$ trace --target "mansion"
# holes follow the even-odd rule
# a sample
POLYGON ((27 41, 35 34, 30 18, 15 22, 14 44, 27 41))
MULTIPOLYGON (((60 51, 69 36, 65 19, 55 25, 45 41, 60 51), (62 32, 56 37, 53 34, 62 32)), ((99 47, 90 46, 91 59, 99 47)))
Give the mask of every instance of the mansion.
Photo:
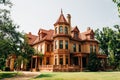
POLYGON ((69 14, 68 13, 67 18, 65 18, 63 13, 61 10, 61 13, 59 17, 55 23, 54 24, 54 30, 50 29, 50 30, 41 29, 38 31, 38 35, 33 35, 30 31, 27 35, 29 45, 33 47, 34 48, 36 53, 34 54, 42 54, 42 56, 36 55, 32 56, 31 65, 31 70, 34 71, 81 71, 85 69, 87 65, 88 61, 88 57, 90 53, 91 52, 95 52, 97 55, 99 59, 105 63, 106 61, 106 56, 104 55, 99 54, 99 49, 98 45, 99 45, 98 41, 96 41, 94 37, 94 33, 92 29, 89 27, 87 28, 85 32, 81 32, 78 28, 77 26, 73 27, 72 28, 71 21, 71 15, 69 14))

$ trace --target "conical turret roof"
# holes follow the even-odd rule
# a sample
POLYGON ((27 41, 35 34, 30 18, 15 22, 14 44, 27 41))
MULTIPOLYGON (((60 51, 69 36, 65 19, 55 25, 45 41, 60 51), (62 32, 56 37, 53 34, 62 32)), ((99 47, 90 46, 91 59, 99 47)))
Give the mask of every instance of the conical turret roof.
POLYGON ((63 13, 61 9, 61 13, 58 19, 54 25, 55 26, 58 24, 64 24, 69 25, 69 24, 66 20, 63 14, 63 13))

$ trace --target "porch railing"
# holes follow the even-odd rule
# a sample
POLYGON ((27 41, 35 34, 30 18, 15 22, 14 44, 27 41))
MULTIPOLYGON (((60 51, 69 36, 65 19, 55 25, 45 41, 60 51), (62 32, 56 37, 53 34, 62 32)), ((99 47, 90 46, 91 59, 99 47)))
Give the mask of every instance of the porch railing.
POLYGON ((42 70, 57 71, 80 71, 80 66, 74 65, 40 65, 39 69, 42 70))

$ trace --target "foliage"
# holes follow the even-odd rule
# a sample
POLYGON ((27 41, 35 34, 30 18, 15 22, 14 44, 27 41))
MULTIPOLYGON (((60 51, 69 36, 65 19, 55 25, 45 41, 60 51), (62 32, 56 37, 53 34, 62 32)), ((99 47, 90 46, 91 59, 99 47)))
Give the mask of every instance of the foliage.
POLYGON ((17 75, 21 75, 15 72, 0 72, 0 79, 13 77, 17 75))
POLYGON ((33 54, 41 57, 42 57, 45 55, 41 52, 37 50, 35 50, 35 54, 33 54))
POLYGON ((4 71, 10 71, 10 67, 5 67, 4 71))
POLYGON ((20 66, 22 60, 24 63, 28 63, 29 58, 31 57, 34 52, 33 48, 29 46, 23 33, 22 33, 17 30, 19 27, 18 25, 14 24, 12 20, 11 21, 10 13, 10 9, 12 6, 12 2, 11 4, 10 0, 0 0, 0 5, 4 7, 0 9, 0 69, 2 69, 5 65, 5 61, 10 54, 14 54, 16 55, 16 59, 17 59, 15 63, 15 66, 19 66, 18 65, 20 66))
POLYGON ((102 52, 103 53, 107 55, 108 56, 108 60, 110 65, 114 66, 114 69, 118 68, 120 64, 120 26, 119 25, 115 25, 114 28, 116 29, 108 28, 110 27, 105 27, 101 30, 97 29, 95 32, 95 36, 98 41, 99 41, 100 45, 99 44, 100 49, 102 52))
POLYGON ((120 18, 120 0, 113 0, 113 2, 117 5, 118 9, 118 12, 120 18))
POLYGON ((90 53, 89 57, 88 58, 88 62, 87 69, 91 71, 98 71, 100 67, 100 61, 97 57, 96 53, 90 53))

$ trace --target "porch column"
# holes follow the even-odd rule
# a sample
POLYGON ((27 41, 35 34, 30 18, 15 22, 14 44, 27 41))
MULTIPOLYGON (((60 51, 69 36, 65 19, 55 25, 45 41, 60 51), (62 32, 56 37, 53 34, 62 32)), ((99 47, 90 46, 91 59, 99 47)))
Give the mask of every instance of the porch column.
POLYGON ((57 55, 57 65, 59 65, 59 55, 57 55))
POLYGON ((37 58, 36 56, 35 68, 37 71, 37 58))
POLYGON ((82 71, 82 63, 83 65, 82 60, 82 55, 80 58, 80 65, 81 63, 80 67, 80 71, 82 71))
POLYGON ((66 55, 64 53, 63 58, 63 65, 66 65, 66 55))
POLYGON ((33 58, 31 58, 31 72, 32 70, 33 58))

